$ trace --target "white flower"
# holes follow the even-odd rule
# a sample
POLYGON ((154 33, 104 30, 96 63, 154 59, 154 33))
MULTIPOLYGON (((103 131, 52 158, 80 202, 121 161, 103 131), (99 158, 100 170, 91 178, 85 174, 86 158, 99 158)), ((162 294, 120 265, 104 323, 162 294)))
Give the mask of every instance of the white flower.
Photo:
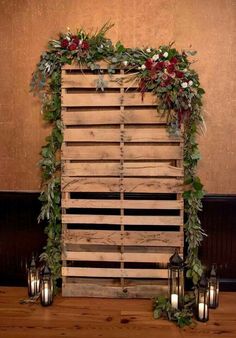
POLYGON ((154 54, 152 57, 153 62, 154 61, 157 61, 159 58, 159 54, 154 54))
POLYGON ((162 55, 166 58, 168 57, 168 52, 166 52, 162 55))
POLYGON ((100 48, 103 48, 103 44, 102 45, 101 43, 100 48))
POLYGON ((147 67, 143 64, 141 67, 142 70, 144 71, 146 68, 147 67))
POLYGON ((68 36, 66 36, 65 39, 67 39, 69 41, 72 39, 68 36))
POLYGON ((149 49, 148 47, 146 50, 147 53, 150 53, 151 51, 150 47, 149 49))
POLYGON ((188 87, 188 83, 186 82, 184 82, 181 84, 182 88, 187 88, 188 87))
POLYGON ((185 74, 187 71, 186 67, 183 71, 185 74))
POLYGON ((45 70, 48 74, 50 72, 51 66, 47 61, 45 64, 45 70))
POLYGON ((193 85, 193 81, 191 80, 188 82, 189 86, 192 86, 193 85))
POLYGON ((128 65, 128 61, 126 59, 124 62, 123 60, 123 65, 126 66, 128 65))

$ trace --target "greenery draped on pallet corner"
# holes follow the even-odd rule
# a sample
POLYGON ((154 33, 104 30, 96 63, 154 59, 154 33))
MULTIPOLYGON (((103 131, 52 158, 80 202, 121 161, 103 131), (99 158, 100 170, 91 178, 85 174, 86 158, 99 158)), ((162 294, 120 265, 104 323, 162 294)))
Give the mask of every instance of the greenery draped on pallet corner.
POLYGON ((44 255, 52 270, 55 280, 60 277, 61 244, 61 217, 60 194, 60 148, 63 140, 62 131, 63 127, 61 121, 61 66, 74 62, 87 65, 98 76, 97 89, 103 91, 106 85, 99 67, 98 61, 105 60, 108 64, 108 71, 111 75, 115 72, 115 68, 120 67, 127 71, 131 69, 136 70, 135 79, 139 81, 140 95, 144 96, 146 91, 151 91, 158 99, 157 111, 162 111, 167 118, 169 133, 179 133, 182 125, 184 125, 184 155, 185 181, 186 187, 184 195, 186 216, 185 232, 188 251, 186 259, 187 267, 187 277, 192 278, 194 284, 196 284, 202 272, 202 266, 198 256, 198 249, 204 234, 197 214, 201 209, 201 199, 203 195, 203 185, 195 173, 200 156, 196 136, 202 125, 203 119, 201 114, 203 90, 200 85, 197 73, 191 67, 190 57, 196 52, 183 51, 179 52, 170 44, 166 46, 161 46, 157 49, 153 48, 125 48, 119 41, 114 46, 110 39, 106 38, 105 33, 114 25, 106 24, 95 34, 88 34, 82 29, 73 34, 68 28, 67 33, 59 35, 59 39, 50 41, 46 52, 42 53, 41 58, 32 77, 31 90, 41 98, 43 118, 52 125, 51 135, 46 138, 46 144, 42 147, 40 164, 42 171, 43 184, 40 198, 42 205, 39 220, 47 220, 45 231, 48 237, 44 255))

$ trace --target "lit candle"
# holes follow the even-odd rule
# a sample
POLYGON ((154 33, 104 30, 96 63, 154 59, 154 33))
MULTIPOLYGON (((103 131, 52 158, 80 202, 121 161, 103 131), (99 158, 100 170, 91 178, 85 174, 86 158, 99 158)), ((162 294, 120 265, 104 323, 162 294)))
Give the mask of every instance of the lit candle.
POLYGON ((37 285, 37 293, 41 292, 40 291, 40 279, 37 279, 37 283, 36 281, 37 285))
POLYGON ((213 306, 214 305, 215 291, 213 286, 210 286, 210 306, 213 306))
POLYGON ((178 308, 178 295, 176 294, 171 294, 171 306, 176 309, 178 308))
POLYGON ((48 287, 45 287, 44 290, 44 300, 45 304, 48 304, 49 296, 49 292, 48 287))
POLYGON ((207 305, 203 303, 199 303, 198 308, 198 313, 199 319, 205 319, 203 318, 207 316, 207 305), (205 315, 204 312, 204 305, 205 307, 205 315))
POLYGON ((31 282, 31 294, 33 297, 36 293, 36 281, 33 279, 31 282))

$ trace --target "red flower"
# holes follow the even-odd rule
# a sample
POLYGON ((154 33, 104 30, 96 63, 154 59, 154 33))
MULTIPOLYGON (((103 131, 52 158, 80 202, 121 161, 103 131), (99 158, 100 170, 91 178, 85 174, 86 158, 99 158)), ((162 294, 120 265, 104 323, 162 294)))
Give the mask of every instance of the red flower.
POLYGON ((165 87, 171 84, 172 80, 169 76, 168 78, 160 83, 161 88, 162 87, 165 87))
POLYGON ((77 36, 73 36, 72 39, 72 43, 76 44, 78 46, 80 41, 78 37, 77 36))
POLYGON ((146 60, 145 65, 148 70, 151 70, 153 67, 153 60, 150 58, 146 60))
POLYGON ((155 69, 157 70, 161 70, 165 67, 165 63, 162 61, 158 62, 155 64, 155 69))
POLYGON ((184 73, 180 71, 176 70, 175 73, 177 78, 183 78, 184 77, 184 73))
POLYGON ((69 50, 72 51, 76 49, 77 47, 76 43, 72 42, 69 46, 69 50))
POLYGON ((175 65, 173 64, 169 64, 171 65, 167 66, 167 70, 169 74, 172 74, 173 73, 175 69, 175 65))
POLYGON ((82 49, 88 50, 89 49, 89 45, 88 41, 82 41, 81 46, 82 49))
POLYGON ((61 42, 61 47, 63 48, 67 48, 69 44, 68 40, 67 39, 63 39, 61 42))
POLYGON ((164 73, 162 76, 163 81, 164 80, 167 80, 168 79, 168 75, 164 73))
POLYGON ((178 63, 178 59, 176 57, 172 57, 170 61, 172 64, 177 64, 178 63))

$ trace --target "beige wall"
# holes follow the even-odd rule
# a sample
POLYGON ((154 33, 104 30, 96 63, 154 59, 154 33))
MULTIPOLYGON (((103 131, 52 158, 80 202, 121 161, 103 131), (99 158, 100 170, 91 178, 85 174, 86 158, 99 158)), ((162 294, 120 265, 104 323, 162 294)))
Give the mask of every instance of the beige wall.
POLYGON ((93 0, 0 0, 0 131, 0 190, 40 190, 39 170, 37 166, 40 148, 48 131, 41 119, 39 102, 29 94, 29 83, 32 73, 41 53, 45 49, 48 39, 56 37, 59 31, 66 31, 67 25, 73 30, 82 26, 87 30, 99 27, 109 20, 115 23, 108 36, 115 42, 120 39, 127 47, 157 46, 175 40, 177 49, 192 47, 198 51, 197 62, 194 67, 199 73, 202 84, 206 91, 204 108, 207 131, 199 140, 201 151, 203 158, 199 167, 199 172, 208 193, 236 193, 236 159, 235 155, 236 125, 236 88, 235 84, 236 72, 236 39, 236 0, 93 0))

